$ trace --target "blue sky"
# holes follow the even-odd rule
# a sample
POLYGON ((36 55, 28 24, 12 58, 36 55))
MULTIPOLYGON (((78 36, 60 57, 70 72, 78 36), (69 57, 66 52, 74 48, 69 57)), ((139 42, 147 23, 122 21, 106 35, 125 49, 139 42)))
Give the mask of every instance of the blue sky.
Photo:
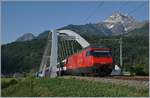
POLYGON ((119 11, 123 13, 129 13, 129 15, 134 17, 138 20, 148 20, 149 16, 149 11, 148 2, 144 2, 140 1, 132 2, 127 1, 125 2, 114 1, 100 2, 80 2, 82 1, 76 2, 47 2, 36 2, 30 1, 22 2, 12 1, 14 2, 7 1, 4 2, 2 2, 2 43, 8 43, 14 41, 19 37, 25 33, 31 32, 32 33, 37 36, 37 35, 46 30, 55 29, 71 24, 76 24, 76 25, 80 24, 93 23, 102 21, 112 14, 113 11, 119 11))

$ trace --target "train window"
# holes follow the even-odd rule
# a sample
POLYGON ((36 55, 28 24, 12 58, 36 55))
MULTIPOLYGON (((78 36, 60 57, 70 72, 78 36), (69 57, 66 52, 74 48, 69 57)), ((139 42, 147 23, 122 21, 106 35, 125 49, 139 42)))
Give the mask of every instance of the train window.
POLYGON ((95 57, 109 57, 113 54, 112 53, 111 51, 103 51, 99 50, 95 50, 93 51, 88 51, 86 52, 86 56, 90 56, 91 55, 95 57))
POLYGON ((92 54, 94 57, 110 57, 111 55, 111 51, 93 51, 92 54))

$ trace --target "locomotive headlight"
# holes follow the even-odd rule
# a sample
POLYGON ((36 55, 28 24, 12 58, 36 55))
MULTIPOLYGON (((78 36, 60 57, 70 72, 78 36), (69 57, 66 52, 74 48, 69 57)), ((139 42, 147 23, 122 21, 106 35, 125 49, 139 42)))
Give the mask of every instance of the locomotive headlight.
POLYGON ((63 67, 64 72, 66 69, 66 67, 63 67))

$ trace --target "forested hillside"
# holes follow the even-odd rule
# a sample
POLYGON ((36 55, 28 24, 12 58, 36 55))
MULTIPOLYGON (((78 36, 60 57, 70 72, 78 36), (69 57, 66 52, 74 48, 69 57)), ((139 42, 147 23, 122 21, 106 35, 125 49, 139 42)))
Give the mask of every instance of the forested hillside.
POLYGON ((41 61, 41 56, 42 58, 43 53, 46 43, 46 39, 42 39, 38 40, 35 40, 23 42, 14 42, 10 44, 4 45, 2 45, 2 64, 1 69, 2 67, 2 73, 5 74, 10 74, 18 72, 28 72, 32 70, 34 71, 37 70, 41 61))
MULTIPOLYGON (((28 72, 34 72, 38 71, 44 50, 44 49, 46 45, 46 37, 48 33, 48 31, 43 32, 40 37, 39 35, 38 38, 30 41, 20 42, 14 42, 9 44, 3 45, 2 46, 2 56, 1 58, 2 62, 1 66, 2 74, 8 75, 9 74, 13 74, 19 72, 19 73, 28 72)), ((126 71, 127 70, 133 72, 139 75, 148 75, 149 57, 148 52, 149 54, 149 36, 148 38, 149 30, 148 23, 142 27, 138 29, 136 29, 123 36, 123 63, 126 71)), ((69 28, 69 29, 80 32, 79 34, 80 34, 91 43, 96 43, 101 45, 102 44, 108 47, 112 48, 113 55, 115 59, 116 64, 119 64, 119 43, 115 41, 101 41, 101 42, 98 40, 105 38, 109 39, 110 38, 120 38, 119 36, 113 37, 110 36, 108 37, 105 36, 92 34, 92 32, 96 32, 97 31, 92 31, 92 29, 88 28, 76 28, 72 27, 74 28, 69 28), (91 32, 91 34, 87 33, 90 32, 91 32), (84 34, 83 32, 84 30, 84 34)))

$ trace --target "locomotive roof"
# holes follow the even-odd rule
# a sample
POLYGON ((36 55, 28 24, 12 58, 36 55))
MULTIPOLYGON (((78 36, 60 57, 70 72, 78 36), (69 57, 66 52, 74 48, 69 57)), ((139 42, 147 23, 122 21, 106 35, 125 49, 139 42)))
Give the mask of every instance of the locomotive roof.
POLYGON ((101 45, 95 44, 91 44, 93 45, 90 45, 84 49, 91 48, 108 48, 108 47, 101 45))

